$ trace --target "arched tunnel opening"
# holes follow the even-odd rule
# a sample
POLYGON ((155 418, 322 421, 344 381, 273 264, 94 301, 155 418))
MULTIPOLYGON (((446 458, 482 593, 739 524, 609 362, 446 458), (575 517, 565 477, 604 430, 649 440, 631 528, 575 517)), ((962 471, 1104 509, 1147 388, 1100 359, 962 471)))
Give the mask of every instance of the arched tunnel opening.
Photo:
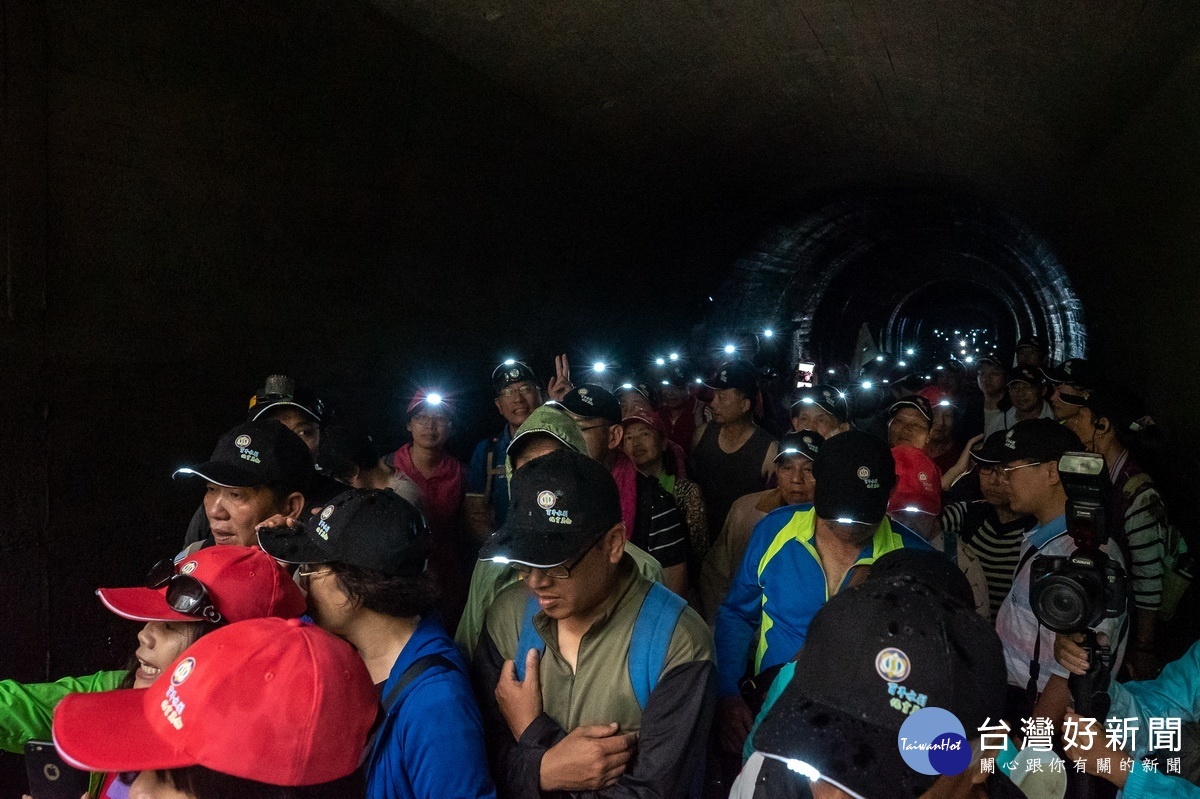
POLYGON ((712 347, 731 337, 745 338, 765 329, 790 334, 789 347, 760 348, 756 357, 786 374, 800 362, 815 362, 819 369, 837 364, 853 364, 860 356, 864 329, 876 351, 900 357, 912 353, 926 361, 951 357, 971 363, 980 353, 993 351, 1010 356, 1019 337, 1036 334, 1046 341, 1052 361, 1086 355, 1087 334, 1080 303, 1062 266, 1046 240, 1010 212, 976 197, 928 189, 894 189, 885 191, 851 192, 780 222, 737 260, 719 291, 720 300, 704 325, 705 337, 712 347))

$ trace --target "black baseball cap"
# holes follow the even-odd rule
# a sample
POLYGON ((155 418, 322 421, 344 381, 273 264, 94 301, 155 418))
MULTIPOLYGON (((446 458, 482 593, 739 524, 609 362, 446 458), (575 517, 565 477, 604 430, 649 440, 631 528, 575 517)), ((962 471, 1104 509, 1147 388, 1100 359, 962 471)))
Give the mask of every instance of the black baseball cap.
POLYGON ((1019 367, 1012 370, 1009 374, 1006 386, 1018 382, 1023 382, 1031 385, 1035 387, 1040 387, 1044 385, 1044 376, 1041 370, 1029 367, 1019 367))
POLYGON ((576 417, 585 418, 602 418, 613 424, 619 424, 622 417, 620 402, 613 393, 599 385, 589 383, 574 387, 561 400, 560 405, 576 417))
POLYGON ((715 390, 736 389, 753 402, 758 392, 758 371, 750 362, 743 359, 737 359, 723 363, 718 367, 714 376, 704 384, 715 390))
POLYGON ((777 463, 784 458, 795 455, 801 455, 814 462, 824 440, 820 434, 810 430, 803 430, 798 432, 787 432, 778 443, 778 450, 773 462, 777 463))
POLYGON ((390 577, 417 577, 426 570, 431 544, 431 534, 424 518, 414 506, 390 489, 352 489, 339 495, 310 520, 296 527, 259 528, 258 538, 260 547, 275 559, 287 563, 320 563, 337 562, 380 573, 390 577))
POLYGON ((664 384, 668 384, 672 386, 680 388, 688 386, 694 382, 694 377, 689 374, 688 368, 683 360, 668 362, 663 373, 664 384))
POLYGON ((975 608, 974 592, 964 573, 943 553, 930 549, 919 549, 915 547, 904 547, 887 553, 879 558, 870 566, 865 583, 904 580, 911 580, 921 583, 943 594, 969 609, 975 608))
POLYGON ((993 365, 1006 370, 1007 368, 1004 360, 1002 360, 1001 356, 994 352, 990 352, 982 355, 975 359, 977 366, 985 363, 993 365))
POLYGON ((1099 369, 1092 363, 1085 359, 1079 358, 1072 358, 1050 369, 1043 370, 1044 378, 1051 383, 1058 384, 1067 384, 1088 389, 1096 388, 1102 381, 1099 369))
POLYGON ((1054 419, 1038 418, 1018 422, 1006 432, 1000 450, 1004 454, 1000 462, 1009 462, 1027 459, 1042 462, 1057 461, 1065 452, 1080 451, 1084 448, 1077 435, 1054 419))
POLYGON ((308 447, 303 440, 276 419, 262 419, 241 424, 222 435, 209 461, 197 466, 180 468, 173 473, 173 478, 182 475, 200 477, 213 484, 234 488, 274 485, 303 492, 309 487, 314 471, 314 464, 308 447))
POLYGON ((344 419, 333 423, 322 429, 315 465, 316 472, 332 479, 338 479, 352 473, 355 469, 372 466, 378 462, 381 456, 379 448, 366 427, 356 420, 344 419))
POLYGON ((1141 398, 1133 391, 1121 386, 1101 386, 1090 392, 1084 401, 1084 406, 1090 409, 1095 420, 1102 418, 1108 419, 1114 428, 1131 432, 1140 432, 1154 423, 1147 415, 1146 408, 1141 398))
POLYGON ((323 421, 325 410, 324 403, 307 387, 297 385, 293 379, 285 375, 272 375, 267 378, 263 387, 252 396, 249 402, 248 420, 252 421, 260 419, 268 411, 284 406, 294 407, 304 412, 319 424, 323 421))
POLYGON ((836 387, 828 384, 821 384, 805 389, 799 392, 791 406, 791 411, 794 416, 803 405, 813 405, 835 417, 839 423, 845 423, 850 417, 849 404, 845 393, 836 387))
POLYGON ((1024 347, 1029 347, 1044 353, 1048 352, 1048 347, 1042 337, 1035 335, 1028 335, 1020 338, 1017 343, 1015 349, 1019 350, 1024 347))
POLYGON ((987 436, 980 446, 972 450, 970 455, 976 462, 986 464, 996 464, 1004 462, 1007 457, 1005 443, 1007 430, 999 430, 987 436))
POLYGON ((905 408, 912 408, 920 412, 929 423, 932 424, 932 407, 928 399, 916 394, 902 397, 891 405, 888 410, 888 414, 889 420, 895 416, 899 411, 905 408))
POLYGON ((829 520, 845 520, 865 524, 876 524, 882 520, 886 512, 889 495, 896 482, 895 462, 887 443, 880 438, 860 430, 850 430, 823 442, 814 461, 813 476, 815 483, 813 504, 818 518, 829 520))
POLYGON ((534 459, 515 471, 509 483, 510 506, 505 522, 484 544, 479 553, 480 560, 505 563, 512 562, 536 568, 548 568, 564 564, 594 544, 601 535, 622 521, 620 500, 616 483, 607 469, 586 455, 571 451, 560 450, 534 459))
POLYGON ((796 657, 795 676, 764 719, 753 739, 753 748, 765 754, 808 764, 830 782, 875 799, 910 799, 925 792, 939 776, 920 774, 905 763, 898 748, 899 731, 911 712, 926 708, 943 708, 960 720, 969 741, 988 719, 1003 716, 1006 678, 1002 644, 989 621, 920 580, 883 578, 838 593, 813 617, 804 646, 796 657))
POLYGON ((634 392, 649 400, 650 394, 650 390, 647 384, 643 381, 639 379, 632 379, 624 382, 614 388, 612 393, 619 398, 623 394, 629 392, 634 392))
POLYGON ((508 359, 496 366, 491 377, 494 390, 497 394, 510 384, 529 381, 537 385, 537 379, 532 369, 525 363, 512 359, 508 359))

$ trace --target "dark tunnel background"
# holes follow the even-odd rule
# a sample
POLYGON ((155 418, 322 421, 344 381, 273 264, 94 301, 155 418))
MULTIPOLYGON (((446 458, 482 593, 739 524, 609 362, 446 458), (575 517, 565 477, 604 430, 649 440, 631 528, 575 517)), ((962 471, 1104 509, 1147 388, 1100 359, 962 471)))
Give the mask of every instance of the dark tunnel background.
MULTIPOLYGON (((970 315, 1010 342, 1029 325, 1049 335, 1059 357, 1085 353, 1132 381, 1180 444, 1200 445, 1194 414, 1200 329, 1194 285, 1199 249, 1200 10, 1165 2, 1117 2, 1091 14, 1003 4, 881 4, 873 21, 831 4, 792 2, 738 12, 713 8, 692 18, 620 18, 600 3, 568 14, 534 5, 463 2, 435 13, 421 2, 358 2, 81 4, 57 0, 2 0, 0 336, 0 632, 0 678, 36 680, 121 666, 137 629, 104 612, 92 593, 97 585, 137 584, 150 564, 175 548, 200 493, 168 479, 175 466, 207 456, 218 433, 240 420, 250 393, 268 372, 289 371, 396 439, 404 402, 416 386, 435 382, 457 393, 464 412, 454 444, 461 454, 495 426, 485 377, 502 356, 526 356, 546 379, 555 353, 622 359, 627 367, 674 346, 710 347, 727 335, 777 325, 799 352, 844 358, 862 321, 901 342, 970 315), (938 19, 941 44, 931 44, 929 19, 938 19)), ((18 796, 20 759, 0 756, 0 797, 18 796)))

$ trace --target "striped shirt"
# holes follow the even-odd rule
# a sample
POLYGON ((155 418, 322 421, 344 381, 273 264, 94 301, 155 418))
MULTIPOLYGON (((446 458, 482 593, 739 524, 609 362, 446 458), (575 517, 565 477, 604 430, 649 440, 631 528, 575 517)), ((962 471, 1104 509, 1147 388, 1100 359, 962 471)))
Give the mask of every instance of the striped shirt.
POLYGON ((634 526, 630 540, 654 557, 664 569, 677 565, 687 563, 689 550, 688 533, 683 516, 672 497, 662 486, 657 478, 637 473, 637 503, 634 526))
POLYGON ((1166 510, 1164 503, 1153 482, 1124 451, 1109 468, 1114 488, 1114 518, 1121 519, 1124 538, 1120 543, 1129 565, 1131 593, 1134 607, 1156 611, 1161 607, 1165 543, 1168 533, 1166 510))
POLYGON ((995 619, 1000 607, 1011 588, 1024 536, 1037 523, 1033 516, 1024 516, 1007 523, 1001 522, 993 505, 983 501, 953 503, 946 506, 940 516, 941 529, 945 532, 957 533, 961 541, 978 553, 980 565, 987 583, 989 598, 989 617, 995 619))

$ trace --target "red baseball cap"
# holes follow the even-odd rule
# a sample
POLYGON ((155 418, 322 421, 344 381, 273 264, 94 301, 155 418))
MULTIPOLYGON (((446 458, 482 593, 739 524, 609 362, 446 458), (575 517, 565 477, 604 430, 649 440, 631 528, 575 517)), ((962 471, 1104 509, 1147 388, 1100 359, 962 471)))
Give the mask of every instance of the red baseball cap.
POLYGON ((665 435, 665 430, 662 421, 656 416, 652 417, 640 414, 633 415, 624 417, 621 421, 621 425, 626 428, 631 425, 637 423, 645 424, 660 434, 665 435))
MULTIPOLYGON (((174 564, 176 574, 191 576, 205 587, 216 609, 226 621, 235 622, 267 617, 294 618, 304 614, 307 600, 284 568, 258 547, 216 546, 201 549, 174 564)), ((176 611, 167 603, 168 586, 156 589, 144 587, 126 588, 99 588, 96 592, 102 602, 118 616, 137 621, 196 622, 205 620, 203 616, 190 615, 176 611)))
POLYGON ((947 407, 954 404, 952 396, 935 386, 927 386, 917 392, 917 396, 925 398, 929 403, 932 409, 936 409, 944 403, 947 407))
POLYGON ((54 742, 60 754, 71 766, 90 771, 142 771, 200 766, 232 776, 280 786, 317 785, 345 777, 359 766, 379 705, 379 696, 360 657, 348 643, 300 619, 266 618, 240 622, 218 629, 194 642, 149 688, 68 695, 56 708, 53 724, 54 742))
POLYGON ((902 511, 915 511, 937 516, 941 511, 942 503, 941 496, 940 471, 934 462, 921 450, 908 445, 893 447, 892 452, 895 463, 897 482, 895 487, 890 495, 887 509, 889 514, 902 511))

